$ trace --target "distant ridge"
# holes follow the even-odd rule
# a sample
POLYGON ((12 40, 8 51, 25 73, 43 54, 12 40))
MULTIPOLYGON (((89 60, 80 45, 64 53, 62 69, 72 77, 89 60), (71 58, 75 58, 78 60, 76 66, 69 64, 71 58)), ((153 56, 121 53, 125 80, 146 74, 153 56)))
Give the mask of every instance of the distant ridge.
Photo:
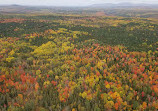
POLYGON ((89 7, 96 8, 137 8, 135 7, 144 8, 142 7, 151 8, 158 8, 158 4, 148 4, 142 3, 136 4, 128 2, 124 2, 115 4, 111 3, 97 4, 90 5, 89 7))
POLYGON ((23 7, 23 5, 13 4, 7 5, 9 4, 5 5, 7 4, 1 5, 0 3, 0 6, 7 7, 23 7))
POLYGON ((109 3, 95 4, 84 6, 58 6, 52 5, 54 6, 50 5, 48 6, 44 5, 38 6, 40 5, 25 5, 13 4, 7 5, 3 4, 5 5, 0 4, 0 6, 5 7, 76 7, 87 8, 85 7, 94 8, 158 8, 158 4, 153 4, 139 3, 135 4, 137 3, 126 2, 122 2, 120 3, 109 3))
POLYGON ((20 6, 22 5, 13 4, 11 5, 9 6, 20 6))

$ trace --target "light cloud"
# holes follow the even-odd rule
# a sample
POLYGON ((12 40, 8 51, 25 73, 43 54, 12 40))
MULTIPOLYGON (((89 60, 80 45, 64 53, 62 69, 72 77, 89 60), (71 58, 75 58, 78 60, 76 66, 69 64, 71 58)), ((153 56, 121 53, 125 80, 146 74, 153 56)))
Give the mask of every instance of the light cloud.
MULTIPOLYGON (((129 2, 129 0, 0 0, 0 4, 12 4, 27 5, 45 5, 60 6, 83 6, 92 4, 107 3, 114 3, 125 2, 129 2)), ((157 3, 158 5, 158 0, 130 0, 130 2, 135 3, 157 3)))

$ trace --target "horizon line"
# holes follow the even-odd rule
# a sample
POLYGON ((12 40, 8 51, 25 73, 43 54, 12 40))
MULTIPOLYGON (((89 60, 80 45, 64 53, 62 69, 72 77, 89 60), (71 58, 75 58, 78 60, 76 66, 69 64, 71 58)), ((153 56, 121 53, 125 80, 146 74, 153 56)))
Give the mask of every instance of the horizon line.
POLYGON ((141 3, 127 2, 120 2, 116 3, 100 3, 85 5, 38 5, 24 4, 17 4, 19 3, 15 4, 0 4, 0 6, 15 6, 13 5, 22 6, 48 6, 61 7, 83 7, 95 5, 99 5, 110 4, 117 5, 126 3, 128 6, 128 4, 139 5, 143 4, 148 5, 158 5, 158 3, 154 4, 156 3, 147 3, 139 2, 141 3))

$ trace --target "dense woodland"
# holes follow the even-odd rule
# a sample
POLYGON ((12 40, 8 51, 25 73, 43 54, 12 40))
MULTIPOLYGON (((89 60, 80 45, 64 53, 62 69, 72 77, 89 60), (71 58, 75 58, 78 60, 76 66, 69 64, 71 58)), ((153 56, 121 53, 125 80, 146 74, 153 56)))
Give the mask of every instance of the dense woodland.
MULTIPOLYGON (((56 13, 46 14, 37 13, 29 14, 1 14, 0 17, 0 111, 64 111, 117 111, 142 110, 147 111, 151 110, 155 111, 158 110, 158 24, 157 19, 149 17, 150 18, 138 17, 121 17, 121 14, 117 16, 108 16, 96 11, 96 15, 90 11, 89 14, 71 14, 73 13, 65 14, 56 13)), ((122 15, 126 13, 123 11, 122 15)))

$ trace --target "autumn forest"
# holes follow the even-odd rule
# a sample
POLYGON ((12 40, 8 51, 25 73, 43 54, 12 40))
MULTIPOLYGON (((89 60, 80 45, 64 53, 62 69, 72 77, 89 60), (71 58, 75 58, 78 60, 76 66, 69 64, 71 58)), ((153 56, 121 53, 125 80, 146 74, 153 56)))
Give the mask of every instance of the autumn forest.
POLYGON ((73 9, 75 10, 64 8, 66 9, 57 9, 52 12, 47 9, 37 9, 32 12, 13 12, 4 12, 0 13, 0 111, 131 111, 157 111, 158 109, 158 17, 155 17, 154 13, 158 13, 156 9, 147 11, 141 10, 126 10, 122 11, 116 10, 109 10, 73 9))

